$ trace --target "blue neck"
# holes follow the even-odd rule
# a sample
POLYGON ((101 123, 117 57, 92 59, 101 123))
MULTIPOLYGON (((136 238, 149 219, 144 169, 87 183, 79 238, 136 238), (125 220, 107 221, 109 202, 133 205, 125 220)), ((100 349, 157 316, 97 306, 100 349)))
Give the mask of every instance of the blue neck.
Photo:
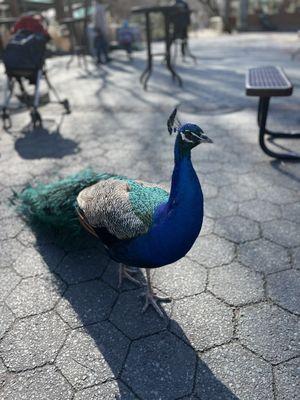
POLYGON ((191 160, 191 149, 185 149, 182 144, 182 139, 178 133, 176 140, 174 150, 174 163, 175 163, 173 172, 172 177, 171 189, 168 204, 170 207, 176 198, 178 191, 180 176, 180 171, 182 168, 183 164, 189 165, 191 167, 191 171, 196 175, 193 168, 191 160))

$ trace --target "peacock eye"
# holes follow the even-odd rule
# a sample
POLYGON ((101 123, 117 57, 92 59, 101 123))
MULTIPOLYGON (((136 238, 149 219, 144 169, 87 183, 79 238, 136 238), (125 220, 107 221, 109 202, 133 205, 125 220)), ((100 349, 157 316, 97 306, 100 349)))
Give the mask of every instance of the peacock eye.
POLYGON ((184 134, 187 140, 192 141, 193 141, 193 136, 194 136, 191 132, 187 131, 185 132, 184 133, 184 134))

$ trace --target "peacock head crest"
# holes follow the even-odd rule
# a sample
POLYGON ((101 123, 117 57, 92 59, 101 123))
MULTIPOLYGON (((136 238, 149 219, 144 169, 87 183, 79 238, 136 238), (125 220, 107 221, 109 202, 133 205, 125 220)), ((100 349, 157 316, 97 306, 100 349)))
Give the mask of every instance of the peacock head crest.
POLYGON ((211 143, 213 142, 208 136, 204 134, 203 130, 196 124, 188 123, 182 124, 177 116, 177 109, 175 108, 168 120, 167 124, 169 133, 177 133, 183 146, 191 149, 202 143, 211 143))

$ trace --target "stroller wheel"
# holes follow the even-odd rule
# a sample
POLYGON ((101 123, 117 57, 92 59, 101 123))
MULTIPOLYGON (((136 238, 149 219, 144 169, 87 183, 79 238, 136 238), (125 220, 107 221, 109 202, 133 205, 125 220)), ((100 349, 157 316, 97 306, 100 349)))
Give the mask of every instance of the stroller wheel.
POLYGON ((33 124, 34 129, 35 128, 43 126, 42 125, 42 121, 40 113, 36 110, 32 110, 34 111, 31 111, 31 120, 33 124))
POLYGON ((70 106, 68 99, 66 99, 61 102, 61 103, 65 109, 66 113, 69 114, 71 113, 70 106))
POLYGON ((3 122, 3 127, 6 131, 6 129, 10 129, 12 126, 11 118, 8 111, 4 108, 2 109, 2 113, 1 117, 3 122))

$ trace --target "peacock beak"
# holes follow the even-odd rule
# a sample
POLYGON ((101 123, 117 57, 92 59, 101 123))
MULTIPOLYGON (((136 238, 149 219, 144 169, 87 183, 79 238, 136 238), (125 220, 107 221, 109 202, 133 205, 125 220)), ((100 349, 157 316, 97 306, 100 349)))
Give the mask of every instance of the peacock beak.
POLYGON ((210 139, 207 135, 203 134, 201 134, 201 136, 199 138, 199 143, 213 143, 212 139, 210 139))

